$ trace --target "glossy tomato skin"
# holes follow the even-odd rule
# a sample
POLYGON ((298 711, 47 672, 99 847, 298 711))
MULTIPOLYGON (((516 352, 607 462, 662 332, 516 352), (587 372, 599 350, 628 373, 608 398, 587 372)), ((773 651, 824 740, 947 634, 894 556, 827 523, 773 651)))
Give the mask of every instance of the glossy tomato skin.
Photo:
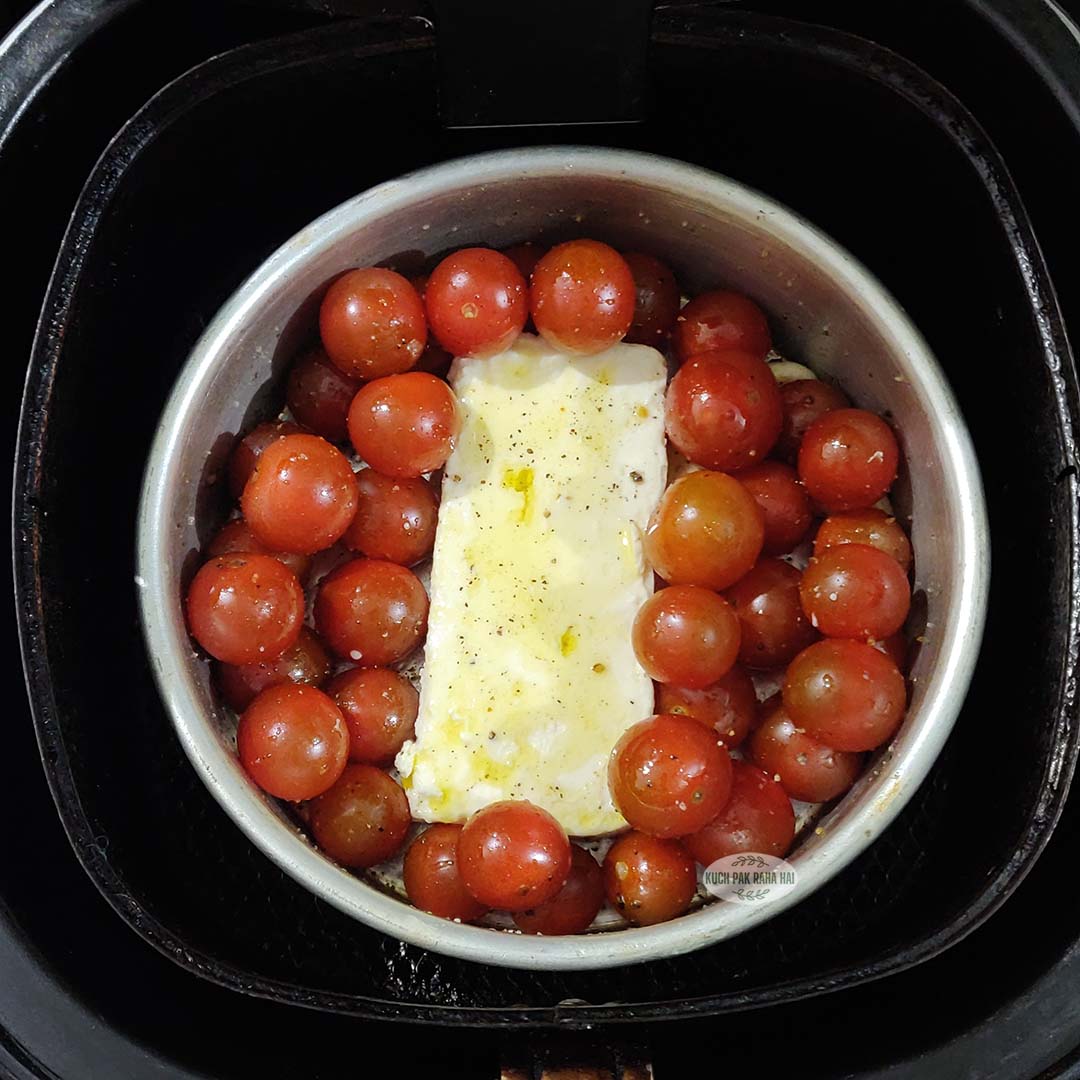
POLYGON ((331 787, 312 802, 309 808, 309 825, 318 847, 338 863, 349 868, 367 868, 391 858, 404 843, 411 821, 407 798, 399 784, 383 771, 371 765, 347 764, 339 778, 331 787))
POLYGON ((874 749, 893 736, 903 719, 906 707, 906 688, 903 677, 891 659, 883 652, 863 643, 844 639, 832 639, 819 642, 800 653, 787 669, 782 693, 784 708, 794 723, 812 737, 838 750, 856 752, 874 749))
POLYGON ((237 730, 237 752, 244 769, 259 787, 276 797, 292 801, 312 799, 328 790, 342 774, 348 755, 348 733, 341 713, 327 695, 312 687, 290 682, 271 686, 261 692, 241 715, 237 730))
POLYGON ((331 362, 322 347, 315 347, 302 354, 291 368, 286 387, 286 404, 297 421, 313 433, 335 443, 345 442, 347 436, 346 418, 352 399, 359 388, 360 382, 347 376, 331 362))
POLYGON ((633 319, 636 292, 633 275, 625 260, 611 246, 592 240, 576 240, 555 246, 538 261, 531 276, 530 313, 538 332, 555 348, 582 354, 597 353, 621 340, 629 330, 633 319))
POLYGON ((775 379, 766 363, 754 354, 733 350, 702 353, 690 357, 678 370, 668 386, 665 401, 665 426, 668 437, 678 450, 692 462, 713 470, 734 471, 747 468, 764 460, 779 436, 782 424, 782 411, 780 395, 775 379))
POLYGON ((727 673, 734 663, 739 651, 740 635, 738 619, 728 602, 712 591, 698 586, 684 585, 660 589, 643 604, 634 621, 632 632, 633 647, 638 661, 649 676, 658 682, 697 688, 708 686, 727 673))
POLYGON ((351 405, 348 420, 349 435, 356 452, 374 469, 386 476, 396 478, 417 477, 441 467, 452 450, 460 429, 460 418, 454 393, 445 382, 426 372, 409 373, 371 381, 358 392, 351 405))
POLYGON ((791 465, 796 462, 804 434, 811 424, 827 412, 850 407, 850 399, 839 389, 820 379, 791 380, 779 386, 783 413, 783 422, 781 434, 774 448, 775 455, 791 465))
POLYGON ((826 412, 807 429, 800 447, 798 459, 799 475, 811 498, 829 512, 860 509, 871 506, 886 494, 896 477, 899 459, 899 451, 895 435, 883 419, 865 410, 848 408, 826 412))
POLYGON ((420 581, 406 568, 382 560, 354 559, 336 568, 320 583, 314 605, 314 621, 321 638, 337 655, 365 666, 386 666, 404 658, 420 644, 427 629, 428 597, 420 581))
POLYGON ((764 537, 763 517, 757 504, 738 480, 724 473, 701 470, 683 475, 667 488, 649 522, 644 541, 646 556, 655 571, 670 584, 694 584, 713 589, 724 589, 738 581, 756 562, 761 551, 764 537))
POLYGON ((461 878, 457 850, 462 825, 437 823, 430 826, 410 844, 405 856, 403 867, 403 879, 407 895, 416 907, 438 916, 463 922, 472 922, 482 917, 489 910, 468 893, 461 878))
POLYGON ((561 890, 550 900, 533 908, 514 913, 513 918, 516 926, 527 933, 550 936, 582 933, 591 926, 605 899, 602 871, 600 865, 592 855, 577 845, 572 845, 570 873, 561 890))
POLYGON ((280 438, 289 435, 304 434, 305 430, 297 424, 287 421, 273 421, 260 424, 238 440, 230 456, 228 467, 229 487, 234 498, 239 499, 255 468, 257 461, 266 447, 280 438))
POLYGON ((321 303, 319 321, 322 343, 330 360, 346 375, 353 379, 368 380, 403 372, 412 368, 422 354, 427 340, 427 326, 423 304, 416 290, 408 280, 395 272, 384 268, 365 268, 348 271, 333 282, 321 303))
POLYGON ((663 683, 657 684, 657 712, 689 716, 713 730, 729 751, 738 747, 748 735, 756 718, 757 698, 753 681, 742 667, 735 664, 728 673, 705 688, 695 689, 663 683))
POLYGON ((248 524, 240 517, 225 524, 214 537, 207 549, 207 557, 215 557, 238 553, 263 554, 275 558, 293 572, 302 584, 306 581, 311 565, 311 557, 297 553, 272 551, 256 537, 248 524))
POLYGON ((778 780, 792 798, 815 803, 830 801, 847 791, 856 780, 861 770, 863 759, 861 754, 831 748, 797 727, 780 700, 779 694, 765 704, 763 720, 752 734, 748 744, 749 759, 768 775, 778 780))
POLYGON ((188 590, 186 607, 189 629, 196 641, 214 658, 227 664, 247 664, 276 658, 295 643, 299 635, 304 613, 304 593, 295 576, 277 559, 267 555, 237 554, 210 559, 196 574, 188 590))
POLYGON ((780 857, 786 855, 794 841, 796 821, 790 798, 779 783, 756 766, 742 760, 733 762, 732 794, 727 806, 716 818, 694 834, 684 837, 682 843, 694 860, 706 867, 721 858, 745 852, 780 857))
POLYGON ((683 361, 694 355, 711 350, 741 350, 763 359, 771 347, 771 337, 764 313, 753 301, 743 295, 727 290, 718 289, 702 293, 687 304, 680 313, 673 337, 676 358, 683 361))
POLYGON ((354 668, 336 675, 326 687, 326 691, 342 712, 350 735, 349 759, 354 762, 386 765, 390 764, 406 740, 413 738, 418 708, 419 695, 409 680, 392 670, 385 668, 354 668))
POLYGON ((651 255, 638 252, 632 252, 622 255, 633 276, 635 288, 635 305, 632 325, 624 338, 627 342, 661 347, 673 328, 680 309, 680 290, 674 275, 668 266, 651 255))
POLYGON ((356 513, 357 484, 350 462, 341 452, 320 436, 303 434, 281 437, 264 450, 240 500, 245 520, 258 538, 273 549, 309 555, 328 548, 344 534, 356 513))
POLYGON ((317 636, 306 627, 301 627, 297 641, 274 659, 240 665, 218 664, 216 672, 218 689, 228 706, 239 713, 245 710, 260 692, 270 686, 290 682, 319 687, 328 677, 330 670, 330 659, 317 636))
POLYGON ((740 624, 740 663, 754 669, 770 669, 782 666, 819 637, 803 610, 800 594, 800 585, 803 575, 789 563, 777 558, 763 558, 738 582, 727 591, 726 596, 737 616, 740 624))
POLYGON ((526 281, 513 261, 505 255, 488 248, 474 247, 457 251, 443 259, 430 274, 424 293, 424 303, 431 331, 442 346, 454 356, 490 356, 506 350, 521 333, 528 315, 528 294, 526 281))
POLYGON ((474 898, 489 907, 515 912, 531 909, 552 899, 564 885, 571 869, 571 846, 561 825, 547 811, 524 800, 506 800, 489 805, 473 814, 464 825, 458 844, 459 867, 465 887, 474 898))
POLYGON ((906 574, 910 571, 912 560, 912 547, 909 539, 897 520, 878 508, 872 507, 866 509, 835 514, 825 519, 820 526, 814 540, 814 554, 820 557, 828 548, 850 543, 867 545, 879 549, 894 558, 906 574))
POLYGON ((363 469, 357 474, 358 504, 355 516, 344 536, 344 542, 351 549, 369 557, 411 566, 427 558, 431 553, 434 543, 438 512, 438 498, 432 485, 422 477, 406 478, 386 477, 372 469, 363 469))
POLYGON ((693 859, 678 842, 654 837, 634 831, 622 835, 615 840, 605 857, 602 868, 606 895, 610 903, 631 925, 644 926, 667 921, 688 911, 695 895, 697 882, 693 859))
POLYGON ((907 618, 910 606, 910 586, 906 575, 894 558, 879 549, 861 544, 845 544, 828 549, 811 560, 802 576, 800 591, 802 606, 812 624, 826 636, 863 639, 884 639, 899 631, 907 618))
POLYGON ((720 743, 716 732, 690 717, 671 714, 660 714, 635 724, 624 733, 614 748, 609 764, 609 785, 615 805, 633 828, 653 836, 673 838, 697 831, 720 813, 730 797, 732 769, 730 755, 720 743))
POLYGON ((794 469, 782 462, 766 461, 740 472, 738 479, 755 500, 762 512, 764 524, 763 553, 767 555, 781 555, 791 552, 807 536, 813 520, 811 502, 794 469))

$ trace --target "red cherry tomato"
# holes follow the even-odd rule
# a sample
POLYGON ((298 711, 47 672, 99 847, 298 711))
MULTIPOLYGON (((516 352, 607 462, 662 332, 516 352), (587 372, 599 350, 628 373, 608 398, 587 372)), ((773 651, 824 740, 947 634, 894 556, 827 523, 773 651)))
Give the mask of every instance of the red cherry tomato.
POLYGON ((412 372, 367 383, 357 394, 350 409, 348 423, 350 438, 358 454, 376 471, 394 478, 416 477, 442 467, 451 452, 460 429, 460 420, 453 392, 445 382, 425 372, 412 372))
POLYGON ((728 590, 726 595, 739 620, 741 635, 739 660, 748 667, 758 669, 780 668, 818 637, 803 610, 800 595, 800 582, 803 575, 794 567, 780 559, 766 558, 761 560, 737 583, 728 590))
POLYGON ((293 572, 302 584, 310 571, 311 560, 309 556, 296 553, 271 551, 255 535, 248 525, 241 517, 227 523, 214 537, 207 549, 208 558, 238 553, 263 554, 275 558, 293 572))
POLYGON ((364 666, 385 666, 404 658, 419 645, 426 631, 429 601, 423 586, 410 570, 382 560, 356 559, 341 565, 325 577, 319 586, 314 605, 314 621, 320 636, 335 653, 364 666))
POLYGON ((321 304, 319 320, 322 343, 331 361, 351 378, 367 380, 404 372, 413 367, 422 354, 427 340, 427 327, 423 304, 416 290, 407 279, 393 271, 381 268, 367 268, 347 271, 331 285, 321 304))
POLYGON ((357 474, 358 496, 357 512, 343 539, 347 546, 370 557, 411 566, 423 560, 431 553, 434 543, 438 511, 438 499, 431 484, 422 478, 388 478, 370 469, 363 469, 357 474))
POLYGON ((902 721, 906 706, 906 689, 903 677, 891 659, 881 651, 860 642, 839 639, 819 642, 800 653, 792 662, 786 674, 783 691, 784 707, 794 723, 809 735, 838 750, 855 752, 873 749, 890 739, 902 721))
POLYGON ((728 801, 731 791, 731 759, 714 730, 688 716, 661 714, 635 724, 624 733, 614 748, 609 764, 609 785, 615 805, 633 828, 651 835, 667 838, 678 837, 698 830, 718 815, 728 801))
POLYGON ((530 296, 531 315, 538 332, 554 347, 577 353, 588 354, 600 352, 622 339, 630 328, 634 316, 635 293, 634 278, 624 259, 608 245, 592 240, 577 240, 555 246, 539 260, 532 273, 530 296))
POLYGON ((487 906, 513 912, 531 909, 552 899, 565 884, 571 868, 571 846, 561 825, 545 810, 526 801, 505 800, 488 806, 472 815, 464 825, 458 844, 459 867, 463 882, 470 895, 487 906))
POLYGON ((299 635, 304 613, 304 595, 297 578, 278 560, 266 555, 239 554, 211 559, 195 575, 187 594, 187 615, 190 633, 210 655, 227 664, 247 664, 276 658, 295 643, 299 635))
POLYGON ((761 360, 771 348, 771 337, 765 315, 755 303, 745 296, 726 290, 713 290, 699 295, 688 303, 680 312, 673 337, 674 350, 677 359, 684 361, 690 357, 711 350, 738 350, 750 353, 761 360))
POLYGON ((424 296, 425 307, 431 331, 443 347, 456 356, 489 356, 505 351, 522 332, 528 313, 527 283, 511 259, 493 249, 474 247, 458 251, 446 257, 433 270, 428 280, 424 296))
POLYGON ((796 726, 780 701, 780 695, 776 695, 765 705, 763 722, 753 733, 748 744, 750 760, 768 775, 777 779, 792 798, 814 803, 828 802, 847 791, 858 777, 862 764, 862 755, 830 748, 796 726))
POLYGON ((311 554, 328 548, 344 534, 355 514, 357 502, 357 483, 349 460, 326 440, 314 435, 292 435, 277 440, 265 449, 243 493, 241 504, 245 519, 257 537, 272 549, 311 554))
POLYGON ((817 379, 788 381, 779 386, 784 417, 781 434, 774 448, 775 454, 788 463, 795 464, 804 434, 811 424, 828 411, 850 407, 850 399, 836 387, 817 379))
POLYGON ((632 831, 617 838, 607 853, 602 867, 606 894, 609 901, 629 923, 640 926, 651 925, 672 919, 688 910, 696 893, 697 880, 693 860, 678 842, 662 839, 632 831))
POLYGON ((793 468, 780 462, 767 461, 740 472, 738 479, 755 500, 762 512, 764 521, 764 536, 763 553, 767 555, 780 555, 788 553, 800 543, 809 531, 813 519, 810 501, 793 468))
POLYGON ((662 588, 643 604, 634 622, 632 634, 635 656, 648 675, 656 681, 694 688, 702 688, 715 682, 730 670, 739 652, 739 622, 730 604, 711 590, 691 585, 662 588))
POLYGON ((297 421, 314 433, 332 442, 339 443, 347 439, 346 419, 351 402, 360 385, 359 381, 348 377, 331 362, 322 348, 313 348, 301 355, 291 369, 286 388, 286 402, 290 411, 297 421))
POLYGON ((455 824, 433 824, 411 843, 405 855, 403 867, 403 879, 407 895, 416 907, 438 916, 463 922, 472 922, 483 916, 488 909, 472 897, 465 888, 459 869, 457 849, 462 826, 455 824))
POLYGON ((832 515, 824 520, 818 530, 814 543, 814 554, 821 557, 828 548, 850 543, 866 545, 879 549, 894 558, 906 574, 910 569, 912 561, 912 549, 910 541, 903 529, 897 521, 879 509, 871 508, 832 515))
POLYGON ((656 573, 671 584, 695 584, 714 589, 726 589, 749 571, 761 552, 764 534, 763 517, 754 499, 736 479, 725 474, 701 470, 689 473, 669 485, 649 523, 644 542, 646 556, 656 573))
POLYGON ((409 680, 396 672, 385 668, 356 668, 338 674, 326 687, 326 691, 342 712, 349 730, 350 740, 349 759, 355 762, 375 764, 390 764, 406 740, 414 737, 414 726, 418 711, 418 693, 409 680))
POLYGON ((714 351, 693 356, 683 364, 668 386, 665 402, 665 426, 668 437, 678 450, 691 461, 711 469, 732 471, 746 468, 763 460, 775 443, 781 429, 782 411, 777 384, 767 364, 754 355, 739 351, 714 351))
POLYGON ((631 271, 635 286, 635 304, 633 321, 625 339, 629 342, 659 347, 671 332, 680 309, 680 291, 674 275, 667 265, 649 254, 633 252, 626 253, 623 257, 631 271))
POLYGON ((896 477, 899 455, 896 438, 886 422, 874 414, 861 409, 838 409, 827 412, 812 424, 804 435, 798 458, 799 475, 811 497, 828 511, 854 510, 871 506, 887 492, 896 477))
POLYGON ((309 809, 309 825, 318 847, 337 863, 350 868, 365 868, 387 860, 399 850, 405 840, 411 821, 407 798, 400 785, 379 768, 365 764, 348 764, 334 785, 312 802, 309 809))
POLYGON ((502 253, 513 262, 524 279, 528 282, 537 264, 547 250, 540 245, 533 242, 525 242, 503 249, 502 253))
POLYGON ((714 730, 720 739, 729 750, 736 748, 745 740, 756 718, 757 698, 753 681, 743 668, 736 665, 718 681, 702 689, 694 689, 666 684, 657 684, 657 712, 688 716, 714 730))
POLYGON ((551 899, 530 909, 514 913, 513 919, 517 927, 527 933, 550 936, 582 933, 590 927, 604 902, 603 876, 600 865, 592 855, 577 845, 572 845, 570 873, 561 890, 551 899))
POLYGON ((800 590, 802 606, 814 627, 827 636, 833 637, 882 639, 896 633, 906 620, 910 605, 910 588, 906 575, 894 558, 879 549, 861 544, 845 544, 825 551, 811 560, 803 575, 800 590))
POLYGON ((731 799, 719 816, 699 831, 682 839, 684 847, 697 862, 707 867, 718 859, 744 852, 782 857, 789 851, 794 839, 796 821, 791 801, 781 785, 760 769, 744 761, 734 761, 731 799))
POLYGON ((237 753, 243 768, 257 785, 273 796, 292 801, 312 799, 326 791, 337 781, 346 765, 348 749, 348 733, 341 713, 327 695, 312 687, 291 682, 271 686, 261 692, 239 718, 237 730, 237 753))
POLYGON ((231 454, 228 467, 229 482, 230 490, 235 499, 239 499, 255 468, 256 462, 268 445, 287 435, 304 434, 304 429, 297 424, 285 421, 276 421, 260 424, 237 442, 231 454))
POLYGON ((246 709, 260 692, 270 686, 291 682, 318 687, 327 679, 330 669, 330 660, 318 637, 306 627, 302 627, 297 641, 274 659, 243 665, 218 664, 216 673, 218 687, 226 703, 238 713, 246 709))

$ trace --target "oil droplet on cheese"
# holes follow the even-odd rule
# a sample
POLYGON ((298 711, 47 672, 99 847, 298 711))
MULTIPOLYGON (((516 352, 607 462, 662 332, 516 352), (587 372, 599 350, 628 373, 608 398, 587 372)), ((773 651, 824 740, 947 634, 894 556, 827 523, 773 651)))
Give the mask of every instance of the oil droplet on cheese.
POLYGON ((534 502, 534 471, 532 467, 525 466, 517 469, 507 468, 504 472, 502 483, 504 487, 522 494, 523 498, 521 507, 518 513, 518 521, 527 524, 531 522, 534 502))
POLYGON ((560 639, 560 651, 562 656, 566 657, 570 655, 576 650, 578 643, 578 638, 574 631, 574 627, 567 627, 560 639))

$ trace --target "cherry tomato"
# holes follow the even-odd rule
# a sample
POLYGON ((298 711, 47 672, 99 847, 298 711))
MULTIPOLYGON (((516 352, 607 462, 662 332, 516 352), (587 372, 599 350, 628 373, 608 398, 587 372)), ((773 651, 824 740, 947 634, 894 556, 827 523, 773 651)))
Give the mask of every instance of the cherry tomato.
POLYGON ((771 347, 771 337, 764 313, 753 301, 743 295, 726 290, 713 290, 701 294, 689 302, 679 314, 673 338, 674 351, 677 359, 684 361, 690 357, 711 350, 741 350, 762 359, 771 347))
POLYGON ((243 711, 261 691, 271 686, 288 682, 301 683, 317 687, 325 681, 330 671, 330 660, 318 637, 306 627, 302 627, 297 641, 274 659, 243 665, 219 664, 217 668, 217 685, 226 703, 237 712, 243 711))
POLYGON ((313 801, 310 807, 309 825, 318 847, 338 863, 348 868, 366 868, 387 860, 395 854, 403 844, 411 823, 408 800, 400 785, 382 770, 367 764, 348 764, 335 784, 313 801))
POLYGON ((808 532, 813 520, 811 503, 794 469, 778 461, 767 461, 740 472, 739 480, 754 498, 762 512, 764 521, 764 536, 763 553, 767 555, 780 555, 788 553, 802 541, 808 532))
POLYGON ((287 421, 276 421, 260 424, 237 442, 230 457, 228 469, 230 491, 236 500, 240 498, 247 483, 254 471, 257 460, 268 445, 287 435, 304 434, 304 429, 298 425, 287 421))
POLYGON ((603 876, 600 865, 592 855, 577 845, 571 845, 571 871, 561 890, 551 899, 532 908, 514 913, 513 919, 517 927, 527 933, 550 936, 582 933, 590 927, 604 902, 603 876))
POLYGON ((438 916, 463 922, 472 922, 483 916, 488 909, 471 896, 465 888, 459 869, 457 849, 462 826, 455 824, 432 824, 406 850, 403 867, 403 879, 407 895, 416 907, 438 916))
POLYGON ((304 615, 304 594, 296 577, 278 560, 266 555, 238 554, 211 559, 195 575, 187 594, 187 617, 191 634, 210 655, 227 664, 247 664, 276 658, 297 641, 304 615))
POLYGON ((577 240, 555 246, 539 260, 532 273, 530 296, 531 315, 538 332, 554 347, 576 353, 589 354, 600 352, 622 339, 630 328, 634 316, 635 294, 634 277, 624 259, 611 246, 592 240, 577 240))
POLYGON ((720 813, 731 795, 731 758, 714 731, 691 717, 672 714, 661 714, 632 725, 617 742, 609 762, 609 785, 615 805, 633 828, 655 836, 671 838, 697 831, 720 813))
POLYGON ((656 681, 699 689, 715 682, 730 670, 739 652, 739 621, 730 604, 711 590, 691 585, 675 585, 658 591, 643 604, 634 621, 632 639, 636 657, 648 675, 656 681))
POLYGON ((782 857, 789 851, 794 839, 796 821, 791 801, 781 785, 760 769, 744 761, 734 761, 733 766, 732 793, 729 802, 719 816, 699 831, 683 839, 683 846, 697 862, 707 867, 718 859, 744 852, 782 857))
POLYGON ((651 925, 669 920, 688 911, 696 893, 697 880, 693 860, 678 842, 654 837, 633 830, 617 838, 607 853, 602 868, 607 899, 629 923, 640 926, 651 925))
POLYGON ((301 355, 291 369, 286 388, 286 402, 290 411, 297 421, 314 433, 332 442, 339 443, 347 439, 346 421, 350 404, 361 383, 343 373, 330 361, 323 348, 313 348, 301 355))
POLYGON ((385 666, 404 658, 418 646, 426 632, 429 601, 422 584, 410 570, 382 560, 355 559, 338 567, 323 579, 317 591, 314 607, 314 619, 317 630, 330 648, 338 655, 366 666, 385 666))
POLYGON ((813 626, 829 637, 882 639, 895 633, 904 625, 910 606, 910 588, 907 577, 895 559, 879 549, 861 544, 842 544, 812 558, 802 577, 800 592, 802 605, 813 626))
POLYGON ((644 541, 645 553, 654 570, 670 584, 695 584, 714 589, 724 589, 736 582, 754 565, 762 549, 764 530, 762 513, 751 495, 736 479, 725 474, 702 470, 689 473, 669 485, 649 523, 644 541))
POLYGON ((744 741, 754 723, 757 711, 757 698, 753 681, 743 668, 736 665, 722 678, 701 690, 667 684, 657 684, 657 712, 689 716, 712 729, 729 750, 736 748, 744 741))
POLYGON ((489 356, 505 351, 522 332, 528 313, 527 283, 510 258, 489 248, 474 247, 458 251, 444 258, 431 273, 424 294, 425 307, 431 331, 443 347, 456 356, 489 356))
POLYGON ((823 381, 816 379, 792 380, 779 386, 783 411, 783 424, 781 434, 774 449, 775 454, 787 463, 795 464, 804 434, 811 424, 828 411, 850 407, 850 400, 841 390, 823 381))
POLYGON ((827 802, 847 791, 858 777, 862 764, 862 755, 830 748, 796 726, 780 701, 780 695, 775 695, 765 706, 762 723, 751 736, 748 745, 750 760, 767 774, 777 779, 792 798, 814 803, 827 802))
POLYGON ((780 559, 766 558, 761 560, 737 583, 728 590, 726 595, 738 618, 741 632, 739 660, 749 668, 767 669, 783 666, 818 637, 804 612, 800 597, 800 585, 803 575, 794 567, 780 559))
POLYGON ((537 264, 547 250, 540 245, 530 241, 504 248, 502 253, 513 262, 524 279, 528 282, 537 264))
POLYGON ((779 391, 774 377, 765 362, 750 353, 732 350, 702 353, 689 358, 676 373, 668 386, 665 402, 665 426, 668 437, 680 452, 691 461, 711 469, 730 471, 746 468, 765 459, 781 431, 782 413, 779 391))
POLYGON ((368 380, 403 372, 413 367, 422 354, 427 340, 427 327, 423 303, 415 288, 405 278, 393 271, 381 268, 368 268, 347 271, 331 285, 321 304, 319 320, 322 343, 331 361, 350 378, 368 380))
POLYGON ((571 846, 561 825, 547 811, 524 800, 508 800, 492 804, 473 814, 464 825, 458 844, 458 857, 461 876, 467 890, 476 899, 487 906, 513 912, 531 909, 552 899, 565 884, 571 868, 571 846))
POLYGON ((238 553, 265 554, 275 558, 293 572, 301 583, 305 581, 310 570, 311 560, 309 556, 296 553, 271 551, 255 535, 248 525, 241 517, 229 522, 219 530, 207 549, 207 556, 214 557, 238 553))
POLYGON ((794 723, 809 735, 838 750, 855 752, 873 749, 889 739, 901 724, 906 706, 906 689, 903 677, 892 660, 881 651, 860 642, 837 639, 819 642, 803 651, 793 660, 786 673, 783 691, 784 707, 794 723))
POLYGON ((397 478, 416 477, 442 467, 451 452, 460 429, 460 419, 454 394, 445 382, 428 373, 411 372, 370 382, 357 393, 349 412, 348 424, 351 441, 358 454, 373 468, 384 475, 397 478))
POLYGON ((659 347, 671 332, 680 309, 680 291, 674 275, 667 265, 649 254, 633 252, 626 253, 623 257, 631 271, 635 286, 635 305, 633 321, 625 339, 629 342, 659 347))
POLYGON ((879 549, 894 558, 906 574, 910 569, 912 561, 912 549, 910 541, 903 529, 896 520, 879 509, 871 507, 866 509, 836 514, 825 519, 819 528, 814 543, 814 554, 821 557, 828 548, 850 543, 866 545, 879 549))
POLYGON ((390 764, 407 739, 413 738, 419 698, 418 693, 409 680, 392 670, 384 668, 355 668, 338 674, 326 687, 326 692, 343 713, 350 735, 349 759, 355 762, 375 764, 390 764))
POLYGON ((871 506, 887 492, 896 477, 899 455, 896 438, 886 422, 874 414, 861 409, 838 409, 827 412, 812 424, 805 433, 798 456, 798 472, 810 496, 828 511, 854 510, 871 506))
POLYGON ((259 787, 276 797, 292 801, 312 799, 328 790, 342 774, 348 755, 348 733, 342 714, 326 694, 310 686, 289 682, 268 687, 261 692, 241 715, 237 729, 237 753, 243 768, 259 787))
POLYGON ((432 485, 422 478, 395 478, 383 476, 372 469, 363 469, 356 476, 358 488, 358 505, 356 514, 344 537, 347 546, 370 557, 412 566, 429 556, 434 544, 438 510, 438 500, 432 485))
POLYGON ((867 642, 891 659, 901 673, 905 671, 907 667, 908 642, 902 633, 896 633, 883 640, 878 640, 867 642))

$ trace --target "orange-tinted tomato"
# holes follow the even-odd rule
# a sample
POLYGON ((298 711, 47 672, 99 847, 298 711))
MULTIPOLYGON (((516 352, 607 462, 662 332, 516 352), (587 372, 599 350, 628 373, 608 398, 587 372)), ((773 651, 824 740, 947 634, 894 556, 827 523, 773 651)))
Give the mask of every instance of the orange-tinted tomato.
POLYGON ((835 387, 818 379, 788 381, 779 387, 784 416, 781 434, 774 449, 776 455, 784 461, 795 464, 804 434, 811 424, 828 411, 850 407, 850 401, 844 393, 835 387))
POLYGON ((888 491, 897 474, 899 451, 896 439, 889 425, 878 416, 865 410, 848 408, 829 411, 813 423, 805 433, 798 455, 799 475, 811 497, 828 511, 854 510, 872 506, 888 491))
POLYGON ((296 553, 271 551, 258 539, 245 521, 240 517, 225 524, 211 542, 207 549, 208 558, 238 553, 263 554, 276 558, 295 574, 301 583, 305 581, 310 570, 311 560, 309 556, 296 553))
POLYGON ((347 376, 329 360, 323 348, 317 346, 301 355, 291 369, 286 388, 286 402, 290 411, 297 421, 314 433, 332 442, 340 443, 347 439, 346 419, 352 399, 359 388, 360 382, 347 376))
POLYGON ((826 550, 811 560, 803 575, 800 590, 802 605, 813 626, 827 636, 866 639, 883 639, 897 632, 906 620, 910 605, 910 587, 906 575, 896 560, 880 549, 861 544, 844 544, 826 550))
POLYGON ((753 726, 757 711, 757 698, 753 681, 743 668, 737 665, 715 683, 700 689, 695 689, 667 684, 657 684, 657 712, 689 716, 712 729, 729 750, 736 748, 744 741, 753 726))
POLYGON ((469 894, 462 881, 458 863, 457 849, 462 825, 441 823, 430 825, 408 848, 403 863, 403 880, 408 897, 415 906, 440 917, 468 922, 476 921, 489 910, 469 894))
POLYGON ((628 342, 660 347, 673 328, 680 306, 680 291, 674 275, 668 266, 651 255, 635 252, 623 256, 633 276, 635 287, 635 306, 632 324, 625 338, 628 342))
POLYGON ((800 595, 801 572, 781 559, 766 558, 761 560, 737 583, 728 590, 726 595, 739 620, 741 633, 739 659, 746 666, 757 669, 767 669, 783 666, 818 637, 803 610, 800 595))
POLYGON ((701 294, 689 302, 680 312, 673 337, 674 348, 677 359, 684 361, 690 357, 710 350, 741 350, 760 358, 764 357, 771 347, 771 337, 765 315, 755 303, 743 295, 726 290, 713 290, 701 294))
POLYGON ((695 896, 697 882, 693 859, 678 842, 654 837, 632 830, 617 838, 607 853, 602 866, 606 894, 609 901, 627 921, 634 925, 645 926, 669 920, 687 911, 695 896))
POLYGON ((811 503, 794 469, 778 461, 767 461, 740 472, 738 479, 755 500, 763 513, 764 535, 763 553, 767 555, 781 555, 790 552, 804 539, 810 528, 813 519, 811 503))
POLYGON ((363 469, 357 474, 358 504, 356 514, 344 537, 347 547, 370 557, 411 566, 425 559, 431 552, 434 544, 438 510, 438 499, 432 485, 422 477, 400 478, 387 477, 370 469, 363 469))
POLYGON ((577 845, 572 845, 570 873, 561 890, 550 900, 524 911, 516 912, 513 916, 516 926, 527 933, 550 936, 583 933, 591 925, 604 901, 603 877, 600 865, 592 855, 577 845))
POLYGON ((814 555, 821 556, 828 548, 850 543, 867 545, 879 549, 895 559, 906 574, 910 570, 912 561, 912 547, 909 539, 897 520, 879 509, 871 507, 866 509, 835 514, 825 519, 819 528, 814 543, 814 555))
POLYGON ((229 487, 234 498, 239 499, 255 468, 256 462, 268 445, 287 435, 304 434, 304 429, 297 424, 286 421, 274 421, 259 424, 246 435, 238 440, 230 456, 228 467, 229 487))
POLYGON ((348 764, 332 787, 313 801, 309 809, 309 824, 316 843, 331 858, 348 868, 365 868, 387 860, 397 852, 405 840, 411 821, 407 798, 400 785, 379 768, 365 764, 348 764))
POLYGON ((246 709, 258 694, 267 687, 288 682, 300 683, 318 687, 327 679, 330 669, 330 659, 316 635, 306 627, 302 627, 297 641, 274 659, 240 665, 218 664, 216 673, 218 687, 226 703, 238 713, 246 709))
POLYGON ((356 668, 340 673, 326 686, 326 691, 342 712, 349 730, 350 740, 349 759, 355 762, 374 764, 390 764, 407 739, 413 738, 419 698, 416 690, 408 679, 392 670, 384 668, 356 668))

